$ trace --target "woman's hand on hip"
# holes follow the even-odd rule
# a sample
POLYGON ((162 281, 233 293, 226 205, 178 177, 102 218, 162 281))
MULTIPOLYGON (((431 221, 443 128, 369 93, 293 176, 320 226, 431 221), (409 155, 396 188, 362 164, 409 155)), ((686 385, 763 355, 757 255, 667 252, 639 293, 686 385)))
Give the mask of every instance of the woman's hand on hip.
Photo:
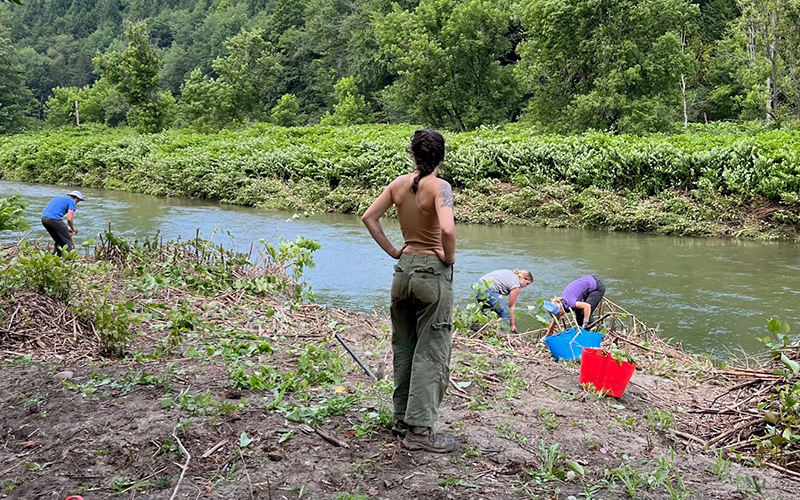
POLYGON ((390 253, 390 256, 395 259, 398 259, 402 256, 403 252, 408 245, 404 244, 400 249, 395 248, 393 252, 390 253))
POLYGON ((444 263, 451 266, 455 264, 455 258, 450 262, 447 261, 445 254, 443 250, 444 249, 437 248, 433 250, 436 256, 444 263))

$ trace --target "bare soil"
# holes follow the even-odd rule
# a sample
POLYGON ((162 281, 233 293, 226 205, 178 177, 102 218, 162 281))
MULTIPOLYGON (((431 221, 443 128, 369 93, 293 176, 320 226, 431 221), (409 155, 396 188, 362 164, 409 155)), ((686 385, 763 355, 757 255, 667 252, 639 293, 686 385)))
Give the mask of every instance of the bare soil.
MULTIPOLYGON (((125 360, 108 359, 65 342, 66 350, 53 349, 54 343, 16 345, 12 336, 0 337, 0 498, 61 500, 72 494, 94 499, 388 499, 631 498, 622 478, 632 481, 636 498, 796 499, 798 483, 776 471, 729 462, 674 434, 687 410, 727 390, 725 386, 684 377, 664 378, 639 370, 621 399, 601 397, 580 389, 576 363, 557 363, 534 337, 480 339, 457 336, 451 366, 454 382, 462 382, 464 395, 452 387, 441 407, 437 430, 457 438, 457 450, 448 455, 406 451, 385 426, 378 425, 366 415, 391 407, 390 383, 375 384, 349 357, 332 335, 338 331, 373 369, 392 377, 386 320, 313 306, 283 307, 273 301, 249 301, 241 296, 216 298, 220 307, 209 307, 209 298, 188 298, 190 305, 201 314, 204 327, 186 333, 182 345, 165 350, 165 320, 155 315, 143 322, 125 360), (347 446, 337 446, 272 406, 274 392, 232 388, 228 371, 234 362, 253 362, 253 367, 270 366, 283 373, 296 369, 301 353, 310 345, 321 346, 344 364, 344 379, 338 384, 314 384, 283 397, 311 407, 339 395, 353 395, 356 402, 340 415, 325 417, 319 429, 347 446), (219 331, 244 332, 268 342, 274 352, 241 352, 237 360, 218 353, 228 342, 219 331), (165 407, 163 400, 177 401, 181 393, 207 396, 184 406, 165 407), (162 377, 160 384, 141 376, 162 377)), ((176 292, 158 299, 174 305, 188 299, 176 292)))

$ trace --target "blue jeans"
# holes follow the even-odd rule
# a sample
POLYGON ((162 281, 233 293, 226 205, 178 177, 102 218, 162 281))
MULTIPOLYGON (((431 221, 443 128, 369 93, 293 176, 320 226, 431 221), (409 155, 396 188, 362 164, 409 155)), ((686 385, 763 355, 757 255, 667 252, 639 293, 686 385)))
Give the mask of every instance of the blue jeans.
POLYGON ((509 307, 499 294, 490 290, 480 290, 475 293, 476 299, 481 306, 492 310, 501 318, 510 324, 511 317, 509 307))

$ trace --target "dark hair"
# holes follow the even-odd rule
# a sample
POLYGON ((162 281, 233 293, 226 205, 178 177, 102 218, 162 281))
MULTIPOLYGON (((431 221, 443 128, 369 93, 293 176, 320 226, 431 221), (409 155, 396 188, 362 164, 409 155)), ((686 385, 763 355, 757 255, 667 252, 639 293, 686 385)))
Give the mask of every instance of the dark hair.
POLYGON ((414 159, 416 166, 421 172, 414 180, 411 187, 411 191, 416 194, 418 189, 418 184, 420 179, 432 173, 437 166, 443 161, 445 153, 445 141, 442 135, 438 131, 430 129, 416 130, 411 140, 411 144, 409 150, 414 159))

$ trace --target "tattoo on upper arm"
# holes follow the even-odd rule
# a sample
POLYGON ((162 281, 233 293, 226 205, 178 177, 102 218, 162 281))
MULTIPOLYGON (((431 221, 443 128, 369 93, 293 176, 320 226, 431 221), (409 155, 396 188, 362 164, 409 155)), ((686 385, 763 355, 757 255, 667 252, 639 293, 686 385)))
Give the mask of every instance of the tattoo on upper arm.
POLYGON ((448 207, 453 208, 453 193, 450 184, 446 182, 441 184, 439 190, 442 201, 441 207, 448 207))

